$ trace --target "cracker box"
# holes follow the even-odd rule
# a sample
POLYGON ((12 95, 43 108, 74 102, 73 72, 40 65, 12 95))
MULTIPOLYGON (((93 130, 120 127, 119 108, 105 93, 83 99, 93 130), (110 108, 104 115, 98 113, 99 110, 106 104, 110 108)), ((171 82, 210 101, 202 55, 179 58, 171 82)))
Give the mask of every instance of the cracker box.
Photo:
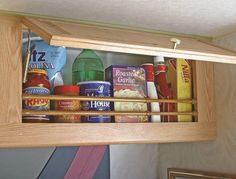
MULTIPOLYGON (((146 77, 145 70, 143 67, 127 66, 117 66, 111 65, 113 66, 108 67, 105 72, 105 79, 111 83, 111 95, 115 97, 128 98, 144 98, 147 96, 146 77)), ((145 103, 129 102, 114 102, 113 109, 116 111, 147 111, 147 104, 145 103)), ((147 122, 149 117, 145 116, 119 116, 119 115, 114 117, 116 123, 117 122, 147 122)))
MULTIPOLYGON (((175 99, 191 99, 192 97, 192 68, 191 61, 189 60, 179 58, 177 59, 169 59, 167 60, 168 72, 167 70, 168 81, 170 82, 173 93, 175 99)), ((177 106, 177 111, 180 112, 191 112, 192 110, 192 104, 184 103, 178 103, 177 106)), ((178 119, 178 122, 192 122, 192 116, 188 115, 179 115, 177 119, 178 119)))

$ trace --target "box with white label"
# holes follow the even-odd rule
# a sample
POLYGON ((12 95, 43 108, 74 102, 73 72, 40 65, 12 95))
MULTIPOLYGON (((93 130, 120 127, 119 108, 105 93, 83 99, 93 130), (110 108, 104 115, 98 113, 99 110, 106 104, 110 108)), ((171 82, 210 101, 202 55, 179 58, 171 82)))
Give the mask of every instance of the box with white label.
MULTIPOLYGON (((111 92, 112 96, 116 97, 125 98, 145 98, 147 95, 146 76, 145 71, 143 67, 129 66, 119 66, 113 65, 109 67, 108 67, 105 72, 105 79, 111 83, 111 92)), ((129 102, 114 102, 114 106, 113 107, 115 111, 137 111, 135 112, 141 111, 147 111, 147 104, 145 103, 129 102)), ((118 116, 120 115, 113 117, 115 118, 115 122, 147 122, 148 120, 148 116, 118 116)))

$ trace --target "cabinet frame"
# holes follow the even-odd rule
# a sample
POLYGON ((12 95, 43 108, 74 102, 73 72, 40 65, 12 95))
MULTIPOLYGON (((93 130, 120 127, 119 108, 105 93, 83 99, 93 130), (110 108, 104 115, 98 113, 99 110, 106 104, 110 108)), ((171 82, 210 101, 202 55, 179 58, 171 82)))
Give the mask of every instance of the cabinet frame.
MULTIPOLYGON (((73 123, 69 124, 63 123, 37 124, 21 123, 22 103, 22 40, 22 18, 13 16, 4 16, 0 15, 0 38, 2 42, 0 50, 0 84, 0 95, 1 99, 0 108, 0 147, 30 147, 67 146, 90 145, 115 144, 136 143, 156 143, 179 142, 183 142, 211 140, 216 138, 216 123, 214 115, 214 64, 210 62, 196 61, 195 66, 195 74, 194 83, 196 92, 194 97, 197 101, 198 122, 192 122, 186 123, 182 122, 174 123, 99 123, 95 124, 85 123, 77 124, 73 123)), ((105 51, 112 51, 112 48, 105 51)))

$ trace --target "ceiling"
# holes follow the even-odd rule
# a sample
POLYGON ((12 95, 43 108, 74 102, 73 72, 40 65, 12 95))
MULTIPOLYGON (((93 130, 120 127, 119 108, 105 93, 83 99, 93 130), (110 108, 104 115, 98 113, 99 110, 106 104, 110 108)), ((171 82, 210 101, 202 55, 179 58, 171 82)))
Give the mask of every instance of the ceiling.
POLYGON ((61 17, 65 18, 99 22, 111 24, 123 25, 163 31, 190 34, 213 37, 220 36, 236 31, 236 0, 156 0, 10 0, 0 0, 0 10, 14 11, 19 12, 36 14, 41 15, 61 17))

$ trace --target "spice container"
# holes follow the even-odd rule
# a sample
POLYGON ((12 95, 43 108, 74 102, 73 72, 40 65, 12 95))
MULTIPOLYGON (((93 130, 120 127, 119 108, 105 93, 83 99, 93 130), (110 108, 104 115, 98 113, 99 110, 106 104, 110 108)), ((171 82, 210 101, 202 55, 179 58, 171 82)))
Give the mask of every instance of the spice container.
MULTIPOLYGON (((80 109, 80 101, 76 100, 60 100, 54 102, 54 108, 55 110, 70 111, 79 111, 80 109)), ((59 95, 74 96, 78 96, 80 91, 80 90, 79 86, 68 86, 64 85, 62 86, 56 86, 54 89, 54 94, 59 95)), ((54 117, 53 122, 58 122, 71 123, 75 123, 80 122, 80 115, 62 115, 60 116, 56 116, 54 117)))
MULTIPOLYGON (((43 69, 32 69, 28 72, 27 76, 27 80, 26 83, 23 84, 23 93, 35 95, 50 95, 50 84, 48 80, 46 71, 43 69)), ((23 109, 32 110, 49 110, 50 108, 50 100, 46 99, 28 99, 23 101, 23 109)), ((23 122, 35 122, 33 123, 42 122, 49 122, 49 116, 45 115, 33 115, 29 116, 24 116, 23 118, 23 122)))

